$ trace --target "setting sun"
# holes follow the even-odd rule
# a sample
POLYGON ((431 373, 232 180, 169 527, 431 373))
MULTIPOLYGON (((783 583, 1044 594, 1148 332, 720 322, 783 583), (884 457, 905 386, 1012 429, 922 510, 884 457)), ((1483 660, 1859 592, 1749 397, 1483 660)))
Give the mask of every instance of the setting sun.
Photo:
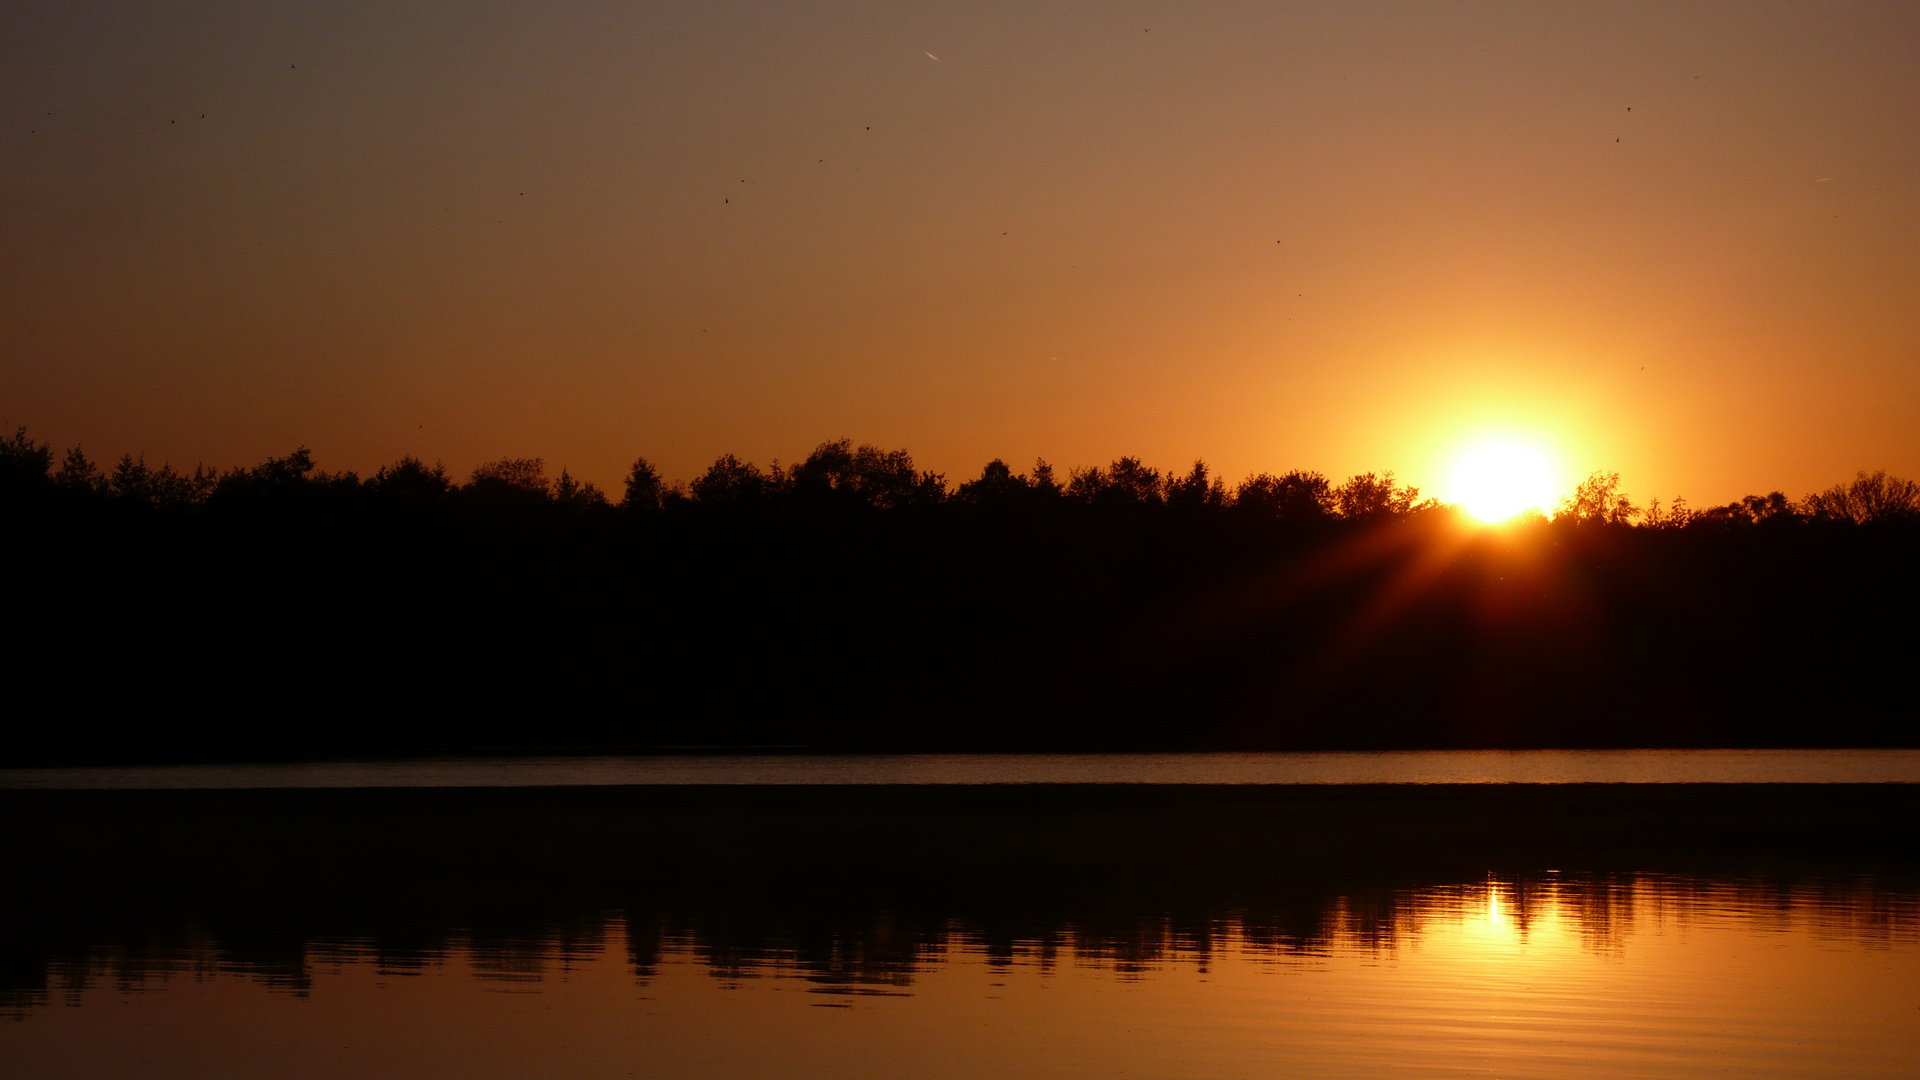
POLYGON ((1528 510, 1544 510, 1552 504, 1556 494, 1554 468, 1546 455, 1535 446, 1514 442, 1488 442, 1475 446, 1459 459, 1452 474, 1450 498, 1475 517, 1486 522, 1502 521, 1528 510))

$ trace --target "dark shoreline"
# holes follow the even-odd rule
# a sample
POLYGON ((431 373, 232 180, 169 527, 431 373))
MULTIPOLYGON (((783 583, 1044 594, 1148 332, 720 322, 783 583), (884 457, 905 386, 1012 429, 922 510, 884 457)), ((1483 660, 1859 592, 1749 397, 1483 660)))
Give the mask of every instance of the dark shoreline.
MULTIPOLYGON (((1859 851, 1896 838, 1920 838, 1920 784, 1732 784, 1716 783, 1234 785, 1130 784, 1006 784, 714 785, 86 791, 0 790, 0 815, 14 824, 0 849, 16 855, 42 841, 97 843, 116 836, 205 847, 260 831, 307 839, 385 821, 390 828, 367 834, 369 842, 394 843, 393 824, 409 821, 481 840, 491 833, 603 843, 690 838, 707 829, 740 843, 756 838, 783 843, 795 836, 850 840, 983 838, 995 834, 995 823, 1044 824, 1098 852, 1097 836, 1147 835, 1182 839, 1183 848, 1218 828, 1240 846, 1257 830, 1276 854, 1312 855, 1360 844, 1465 852, 1521 852, 1546 847, 1602 851, 1793 849, 1859 851)), ((1047 842, 1021 831, 1002 835, 1009 851, 1047 842)))

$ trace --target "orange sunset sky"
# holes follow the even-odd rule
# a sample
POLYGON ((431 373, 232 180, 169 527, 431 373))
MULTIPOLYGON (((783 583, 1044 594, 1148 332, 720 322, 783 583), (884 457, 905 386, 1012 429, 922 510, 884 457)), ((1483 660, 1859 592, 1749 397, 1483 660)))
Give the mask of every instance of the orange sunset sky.
POLYGON ((1133 453, 1166 467, 1204 458, 1231 481, 1255 470, 1388 470, 1444 496, 1450 460, 1492 434, 1543 446, 1568 484, 1592 469, 1618 470, 1630 495, 1713 502, 1780 487, 1795 496, 1872 468, 1920 472, 1920 4, 1856 4, 218 4, 0 4, 0 421, 94 454, 228 466, 310 445, 324 467, 367 471, 409 452, 464 471, 497 456, 536 456, 611 488, 637 453, 686 478, 727 450, 766 464, 839 436, 912 449, 921 465, 964 479, 992 456, 1072 467, 1133 453))

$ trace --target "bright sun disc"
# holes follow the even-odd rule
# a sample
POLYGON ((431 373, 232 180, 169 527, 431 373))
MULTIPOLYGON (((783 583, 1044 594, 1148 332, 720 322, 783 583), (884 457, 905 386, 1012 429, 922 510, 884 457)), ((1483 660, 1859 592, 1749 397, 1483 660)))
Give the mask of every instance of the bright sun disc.
POLYGON ((1527 510, 1543 510, 1551 504, 1555 493, 1553 469, 1546 456, 1534 447, 1522 443, 1485 443, 1472 449, 1459 460, 1452 477, 1452 499, 1473 516, 1485 522, 1503 521, 1527 510))

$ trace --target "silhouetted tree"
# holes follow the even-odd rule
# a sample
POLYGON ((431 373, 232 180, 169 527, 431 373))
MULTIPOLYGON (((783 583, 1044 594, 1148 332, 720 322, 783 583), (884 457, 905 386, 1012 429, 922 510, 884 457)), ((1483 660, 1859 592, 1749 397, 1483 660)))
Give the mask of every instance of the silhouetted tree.
POLYGON ((575 481, 565 469, 553 486, 553 498, 556 504, 571 509, 580 510, 608 506, 608 501, 603 493, 592 483, 575 481))
POLYGON ((996 457, 986 465, 978 479, 961 483, 952 496, 954 504, 994 512, 1008 512, 1024 510, 1057 503, 1062 494, 1054 479, 1052 467, 1043 459, 1036 459, 1033 474, 1015 474, 1006 462, 996 457))
POLYGON ((1828 521, 1849 521, 1860 524, 1920 517, 1920 483, 1891 476, 1883 469, 1871 473, 1859 472, 1853 481, 1807 497, 1801 505, 1807 517, 1828 521))
POLYGON ((317 472, 310 450, 303 446, 284 457, 269 459, 253 467, 230 469, 218 479, 209 495, 210 501, 231 510, 243 505, 262 510, 270 506, 286 509, 329 485, 348 487, 358 486, 358 478, 350 474, 332 476, 317 472))
POLYGON ((26 426, 18 426, 11 437, 0 438, 0 491, 12 495, 22 495, 45 490, 48 485, 52 456, 50 444, 36 442, 28 436, 26 426))
POLYGON ((1694 521, 1698 515, 1688 508, 1685 498, 1677 497, 1664 507, 1659 499, 1653 499, 1641 517, 1641 525, 1652 529, 1663 530, 1683 528, 1694 521))
POLYGON ((1178 479, 1170 477, 1164 482, 1165 500, 1170 507, 1188 511, 1199 511, 1223 507, 1228 501, 1224 483, 1216 479, 1210 481, 1208 468, 1204 461, 1196 460, 1186 476, 1178 479))
POLYGON ((1749 495, 1742 500, 1742 504, 1755 523, 1784 522, 1795 520, 1800 516, 1792 500, 1779 491, 1775 491, 1763 496, 1749 495))
POLYGON ((108 479, 108 489, 117 500, 127 504, 160 508, 183 508, 202 502, 218 483, 218 476, 212 471, 198 465, 192 474, 179 473, 168 463, 155 470, 145 464, 143 455, 137 458, 129 454, 123 454, 108 479))
POLYGON ((416 505, 429 505, 437 503, 452 493, 457 486, 442 464, 427 465, 419 459, 409 455, 388 466, 382 466, 366 484, 384 500, 397 500, 416 505))
POLYGON ((501 459, 476 467, 471 474, 470 483, 478 485, 485 484, 495 484, 543 494, 549 492, 549 483, 544 474, 544 460, 539 458, 522 459, 501 459))
MULTIPOLYGON (((1689 514, 1683 524, 1734 526, 1746 526, 1764 523, 1776 525, 1802 520, 1802 516, 1795 504, 1782 493, 1777 491, 1764 496, 1750 495, 1734 502, 1689 514)), ((1644 523, 1658 527, 1660 522, 1651 517, 1652 511, 1641 515, 1644 523)))
POLYGON ((635 459, 624 481, 624 491, 621 504, 625 509, 641 511, 653 511, 661 508, 666 488, 657 469, 644 456, 635 459))
POLYGON ((1243 481, 1235 492, 1233 504, 1238 514, 1254 520, 1302 523, 1323 520, 1332 517, 1336 506, 1333 490, 1325 476, 1316 472, 1293 471, 1278 477, 1262 472, 1243 481))
POLYGON ((238 481, 274 486, 294 486, 310 478, 315 473, 315 466, 310 449, 301 445, 293 453, 281 458, 271 458, 249 469, 235 469, 226 476, 238 481))
POLYGON ((72 493, 84 495, 104 495, 107 491, 107 478, 84 454, 81 447, 77 445, 67 451, 60 467, 54 476, 54 482, 61 488, 72 493))
POLYGON ((1596 471, 1578 485, 1556 512, 1555 520, 1563 520, 1578 524, 1626 525, 1631 523, 1637 512, 1628 498, 1619 491, 1620 479, 1618 473, 1608 473, 1596 471))
POLYGON ((1010 507, 1021 504, 1032 490, 1025 474, 1015 474, 1003 459, 995 458, 985 465, 978 479, 961 483, 955 493, 955 499, 962 504, 990 508, 1010 507))
POLYGON ((905 450, 886 451, 871 445, 853 446, 848 438, 820 444, 804 461, 793 467, 784 477, 794 494, 804 499, 833 495, 843 500, 890 509, 935 505, 946 496, 944 479, 937 474, 917 472, 911 455, 905 450))
POLYGON ((514 494, 546 498, 551 495, 551 484, 544 474, 544 460, 539 458, 501 459, 481 465, 473 470, 468 487, 481 494, 514 494))
POLYGON ((1055 470, 1044 458, 1036 458, 1035 468, 1030 481, 1030 486, 1036 494, 1045 499, 1056 499, 1062 495, 1062 490, 1055 478, 1055 470))
POLYGON ((711 506, 738 505, 760 500, 766 493, 769 477, 752 463, 742 461, 731 454, 724 454, 702 475, 688 485, 691 498, 695 503, 711 506))
POLYGON ((1334 506, 1341 517, 1351 519, 1370 519, 1403 515, 1413 510, 1418 500, 1419 488, 1396 484, 1392 470, 1380 475, 1369 472, 1352 476, 1333 493, 1334 506))
POLYGON ((1160 505, 1163 501, 1163 480, 1159 471, 1129 455, 1118 459, 1104 469, 1097 466, 1072 471, 1065 492, 1067 499, 1094 507, 1135 507, 1160 505))

